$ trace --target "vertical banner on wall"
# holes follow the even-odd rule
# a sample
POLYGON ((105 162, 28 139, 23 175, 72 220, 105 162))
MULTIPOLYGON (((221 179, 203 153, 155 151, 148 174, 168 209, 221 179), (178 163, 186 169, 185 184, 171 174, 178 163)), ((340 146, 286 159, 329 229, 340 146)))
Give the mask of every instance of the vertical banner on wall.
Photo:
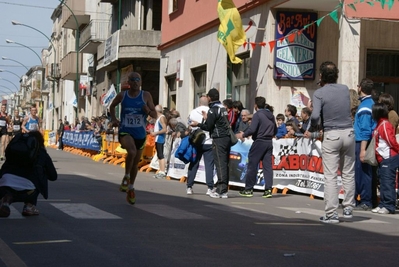
POLYGON ((276 40, 274 78, 276 79, 295 80, 314 80, 315 78, 316 47, 317 35, 317 23, 309 24, 317 20, 317 13, 305 12, 294 12, 278 11, 276 17, 276 40))

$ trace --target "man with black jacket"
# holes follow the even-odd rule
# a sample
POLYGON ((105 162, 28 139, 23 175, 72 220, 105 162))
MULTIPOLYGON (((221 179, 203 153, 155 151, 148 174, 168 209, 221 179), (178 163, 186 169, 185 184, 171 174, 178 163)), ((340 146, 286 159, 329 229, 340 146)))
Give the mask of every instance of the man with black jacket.
POLYGON ((63 124, 62 119, 59 119, 59 127, 57 131, 58 137, 58 146, 57 150, 63 150, 63 144, 62 139, 64 132, 64 122, 63 124))
POLYGON ((209 132, 213 140, 212 149, 216 169, 218 178, 217 187, 216 191, 210 193, 210 197, 215 198, 228 198, 227 191, 228 193, 229 173, 229 160, 231 144, 229 130, 230 126, 227 119, 227 110, 221 103, 219 100, 219 91, 214 88, 209 90, 207 95, 209 102, 209 109, 207 113, 203 112, 203 114, 205 121, 201 123, 193 121, 190 126, 197 126, 204 130, 209 132))
POLYGON ((253 116, 252 121, 249 128, 243 132, 237 133, 237 138, 242 139, 251 135, 254 142, 251 146, 248 156, 248 162, 247 171, 245 177, 245 188, 238 193, 242 196, 249 197, 253 197, 253 187, 255 186, 259 162, 262 161, 265 184, 265 190, 263 196, 265 198, 271 198, 272 194, 273 176, 272 161, 273 143, 272 138, 277 134, 277 127, 275 118, 271 111, 266 108, 266 98, 259 96, 255 98, 255 108, 256 112, 253 116))

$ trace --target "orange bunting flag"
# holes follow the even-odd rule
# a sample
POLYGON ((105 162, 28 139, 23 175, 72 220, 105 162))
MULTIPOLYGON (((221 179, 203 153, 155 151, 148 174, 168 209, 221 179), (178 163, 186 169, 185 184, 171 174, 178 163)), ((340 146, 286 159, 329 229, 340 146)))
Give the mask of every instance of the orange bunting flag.
POLYGON ((266 42, 263 42, 259 43, 260 46, 265 47, 266 46, 266 42))
POLYGON ((290 43, 293 43, 295 41, 296 35, 297 34, 292 33, 294 34, 291 34, 287 36, 289 38, 287 38, 290 43))
POLYGON ((250 43, 253 50, 255 49, 256 45, 256 43, 252 42, 250 43))
POLYGON ((246 48, 247 42, 245 41, 243 45, 244 49, 246 48))
POLYGON ((275 44, 275 40, 271 41, 269 43, 270 48, 270 52, 272 52, 274 48, 275 44))

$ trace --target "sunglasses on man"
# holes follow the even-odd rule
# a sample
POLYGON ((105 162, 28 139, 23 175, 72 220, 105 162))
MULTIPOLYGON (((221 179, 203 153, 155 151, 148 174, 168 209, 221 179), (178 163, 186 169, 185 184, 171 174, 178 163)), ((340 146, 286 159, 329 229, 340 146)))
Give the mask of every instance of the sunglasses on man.
POLYGON ((134 82, 138 82, 142 80, 138 77, 131 77, 133 78, 129 78, 129 81, 134 82))

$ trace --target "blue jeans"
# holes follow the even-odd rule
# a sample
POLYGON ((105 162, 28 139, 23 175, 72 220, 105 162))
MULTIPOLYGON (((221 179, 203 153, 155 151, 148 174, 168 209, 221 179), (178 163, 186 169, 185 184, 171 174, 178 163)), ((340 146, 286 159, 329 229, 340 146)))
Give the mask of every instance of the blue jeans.
POLYGON ((209 189, 213 189, 214 185, 214 179, 213 181, 214 171, 214 162, 212 148, 212 144, 203 144, 201 149, 197 150, 197 156, 195 162, 190 162, 188 169, 187 182, 187 187, 192 187, 194 184, 195 177, 198 170, 200 161, 202 156, 204 161, 205 169, 206 183, 209 189))
POLYGON ((360 152, 361 142, 356 140, 356 146, 355 153, 356 157, 355 162, 355 180, 356 184, 355 193, 355 199, 358 206, 364 204, 372 208, 372 166, 366 163, 362 163, 360 160, 360 152), (361 198, 360 204, 356 199, 359 194, 361 198))
POLYGON ((379 207, 384 207, 390 211, 391 213, 395 213, 396 199, 395 185, 396 181, 396 170, 399 166, 399 155, 385 159, 379 164, 380 186, 380 202, 379 207))

